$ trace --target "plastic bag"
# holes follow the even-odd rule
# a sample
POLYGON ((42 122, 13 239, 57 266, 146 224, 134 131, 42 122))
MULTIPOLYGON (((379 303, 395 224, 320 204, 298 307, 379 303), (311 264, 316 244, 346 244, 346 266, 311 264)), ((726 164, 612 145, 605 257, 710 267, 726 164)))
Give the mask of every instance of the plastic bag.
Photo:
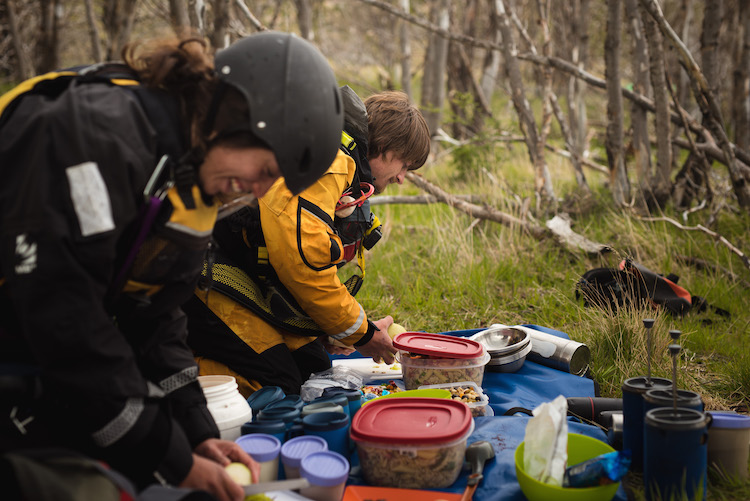
POLYGON ((542 403, 532 411, 533 416, 526 425, 524 444, 524 471, 533 478, 552 485, 561 486, 567 462, 567 437, 568 431, 567 418, 567 400, 564 396, 560 395, 552 401, 542 403))
POLYGON ((302 384, 300 395, 303 401, 309 402, 322 395, 324 389, 328 387, 341 387, 349 389, 360 389, 364 383, 363 379, 360 374, 350 368, 343 366, 335 366, 317 373, 313 373, 303 385, 302 384))

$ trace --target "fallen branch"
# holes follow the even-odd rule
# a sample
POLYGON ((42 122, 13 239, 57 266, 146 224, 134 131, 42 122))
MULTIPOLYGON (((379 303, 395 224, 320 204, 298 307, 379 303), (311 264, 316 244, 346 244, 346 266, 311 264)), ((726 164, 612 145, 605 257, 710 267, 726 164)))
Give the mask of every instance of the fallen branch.
POLYGON ((490 207, 482 207, 462 200, 446 192, 416 173, 408 171, 406 178, 423 190, 436 197, 439 201, 470 215, 476 219, 491 220, 512 227, 517 227, 539 240, 551 235, 557 241, 565 247, 584 251, 590 254, 598 255, 611 251, 610 247, 592 242, 579 235, 575 234, 570 228, 570 221, 568 215, 556 216, 547 223, 546 229, 534 223, 529 222, 490 207))
POLYGON ((665 217, 644 217, 640 220, 647 221, 665 221, 675 226, 680 229, 687 231, 700 231, 710 236, 724 245, 732 252, 738 256, 746 267, 750 270, 750 259, 738 248, 729 242, 726 238, 702 225, 691 226, 685 226, 671 218, 665 217))
POLYGON ((582 249, 587 253, 591 255, 599 255, 611 252, 612 248, 608 246, 591 241, 580 235, 572 231, 571 224, 571 220, 568 214, 563 213, 555 216, 546 222, 546 227, 555 235, 557 240, 567 247, 582 249))
MULTIPOLYGON (((370 205, 403 204, 423 204, 440 203, 436 196, 428 195, 404 196, 393 196, 379 195, 374 197, 370 198, 370 205)), ((477 195, 453 195, 460 200, 465 200, 473 203, 480 202, 482 198, 477 195)))
POLYGON ((738 275, 726 268, 706 261, 702 259, 690 256, 680 255, 676 255, 675 258, 689 265, 691 265, 699 269, 708 269, 715 273, 720 272, 728 277, 733 282, 742 284, 745 288, 750 289, 750 282, 743 279, 738 275))

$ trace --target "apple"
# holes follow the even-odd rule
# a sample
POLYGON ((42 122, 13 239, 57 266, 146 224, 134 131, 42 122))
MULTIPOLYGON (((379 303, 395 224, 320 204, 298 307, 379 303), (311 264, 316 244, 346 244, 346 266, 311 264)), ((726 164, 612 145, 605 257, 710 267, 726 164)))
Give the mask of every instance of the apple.
POLYGON ((225 470, 230 477, 238 484, 243 486, 252 484, 252 475, 250 470, 245 464, 237 462, 233 462, 225 467, 225 470))
POLYGON ((393 338, 397 335, 401 333, 406 332, 406 329, 402 326, 401 325, 394 322, 388 327, 387 332, 390 337, 393 338))

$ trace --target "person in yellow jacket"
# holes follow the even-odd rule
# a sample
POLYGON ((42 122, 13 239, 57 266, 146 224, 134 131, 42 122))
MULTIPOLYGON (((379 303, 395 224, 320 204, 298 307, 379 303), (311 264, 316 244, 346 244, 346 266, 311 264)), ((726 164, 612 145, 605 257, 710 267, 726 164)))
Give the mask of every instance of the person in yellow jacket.
POLYGON ((215 249, 204 267, 203 281, 187 305, 189 341, 202 374, 228 374, 234 376, 244 397, 265 386, 279 386, 288 394, 299 394, 302 383, 312 374, 331 367, 329 353, 348 354, 356 350, 363 355, 392 364, 396 352, 386 330, 394 322, 390 315, 373 322, 355 297, 364 273, 364 249, 370 249, 380 237, 380 222, 370 210, 369 195, 383 192, 389 184, 403 183, 407 171, 421 168, 429 155, 430 135, 424 118, 404 93, 391 91, 374 94, 363 103, 349 87, 342 87, 345 121, 340 151, 325 175, 299 195, 292 194, 283 183, 275 183, 256 207, 246 207, 216 224, 214 232, 215 249), (342 283, 336 270, 356 257, 360 272, 342 283))

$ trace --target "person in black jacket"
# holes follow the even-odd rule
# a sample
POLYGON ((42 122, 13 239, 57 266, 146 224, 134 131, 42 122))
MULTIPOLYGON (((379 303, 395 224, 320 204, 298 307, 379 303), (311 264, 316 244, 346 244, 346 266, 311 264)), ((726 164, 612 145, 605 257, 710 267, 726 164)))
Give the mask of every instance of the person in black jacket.
POLYGON ((141 489, 156 482, 206 491, 219 500, 243 499, 243 490, 229 478, 223 467, 233 460, 245 463, 257 472, 257 465, 233 441, 221 440, 198 381, 198 370, 186 341, 186 322, 180 306, 193 294, 216 219, 240 198, 260 197, 281 175, 292 192, 299 193, 323 174, 336 155, 343 123, 340 95, 333 72, 323 56, 309 43, 288 33, 266 32, 239 40, 211 58, 202 40, 190 39, 131 45, 123 52, 124 62, 63 71, 36 77, 0 98, 0 325, 0 453, 11 454, 42 447, 67 448, 106 462, 141 489))

